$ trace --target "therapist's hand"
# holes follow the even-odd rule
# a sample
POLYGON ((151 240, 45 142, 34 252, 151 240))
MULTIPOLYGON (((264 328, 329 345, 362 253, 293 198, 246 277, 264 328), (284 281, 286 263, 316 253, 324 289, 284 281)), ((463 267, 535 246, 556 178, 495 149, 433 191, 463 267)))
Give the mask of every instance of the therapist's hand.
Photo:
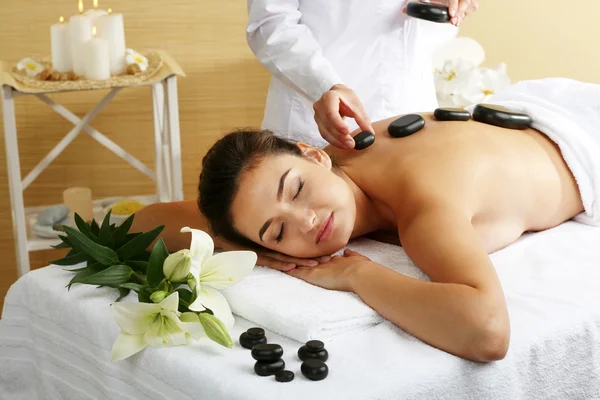
POLYGON ((363 106, 355 92, 343 84, 336 84, 329 91, 325 92, 322 96, 313 106, 315 114, 315 119, 322 137, 334 146, 343 149, 354 149, 354 140, 350 134, 350 130, 344 121, 344 117, 349 117, 354 119, 362 131, 367 131, 374 132, 369 119, 363 106))
MULTIPOLYGON (((451 18, 450 23, 458 27, 462 21, 472 12, 476 11, 478 7, 478 3, 477 0, 432 0, 429 2, 433 3, 447 5, 449 8, 449 13, 451 18)), ((406 0, 403 7, 403 12, 405 12, 406 4, 413 0, 406 0)))
POLYGON ((255 265, 264 266, 277 270, 287 272, 298 267, 312 267, 317 266, 321 263, 328 262, 333 257, 329 256, 324 256, 313 259, 297 258, 289 256, 273 251, 265 249, 251 249, 228 241, 220 237, 214 238, 215 248, 221 251, 250 250, 256 252, 258 259, 255 265))

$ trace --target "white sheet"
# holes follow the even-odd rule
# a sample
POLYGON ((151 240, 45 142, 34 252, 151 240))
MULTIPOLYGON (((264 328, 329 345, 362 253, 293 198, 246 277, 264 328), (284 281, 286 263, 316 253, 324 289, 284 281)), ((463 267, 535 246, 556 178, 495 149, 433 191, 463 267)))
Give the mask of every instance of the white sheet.
POLYGON ((239 333, 254 324, 238 317, 233 333, 236 343, 231 351, 209 342, 191 347, 150 349, 123 362, 110 363, 110 350, 119 330, 108 308, 115 295, 111 290, 75 285, 68 293, 64 287, 71 275, 56 267, 49 267, 29 273, 12 286, 6 298, 0 329, 0 399, 152 399, 301 400, 433 399, 579 399, 600 398, 600 228, 569 222, 549 231, 525 236, 508 248, 492 255, 505 290, 512 327, 511 347, 505 360, 487 364, 466 361, 433 348, 386 322, 358 333, 342 336, 328 344, 330 376, 322 382, 307 381, 299 372, 300 363, 295 354, 301 343, 267 332, 269 341, 282 344, 287 368, 297 374, 292 383, 278 383, 271 377, 259 377, 253 373, 251 355, 237 343, 239 333))

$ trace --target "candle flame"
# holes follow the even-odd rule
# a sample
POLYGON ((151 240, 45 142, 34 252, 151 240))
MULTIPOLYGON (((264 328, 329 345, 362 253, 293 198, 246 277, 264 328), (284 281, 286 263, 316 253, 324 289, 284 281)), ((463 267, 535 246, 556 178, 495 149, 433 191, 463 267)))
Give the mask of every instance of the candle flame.
POLYGON ((79 13, 81 14, 83 11, 83 1, 81 0, 78 1, 78 5, 79 13))
POLYGON ((92 29, 92 34, 94 38, 96 35, 96 26, 93 26, 92 29))
POLYGON ((62 25, 64 21, 64 17, 62 16, 60 16, 59 21, 62 25))
POLYGON ((98 0, 93 0, 93 5, 94 9, 97 9, 98 7, 98 0))
POLYGON ((108 14, 111 14, 112 13, 112 9, 110 7, 108 10, 108 14))

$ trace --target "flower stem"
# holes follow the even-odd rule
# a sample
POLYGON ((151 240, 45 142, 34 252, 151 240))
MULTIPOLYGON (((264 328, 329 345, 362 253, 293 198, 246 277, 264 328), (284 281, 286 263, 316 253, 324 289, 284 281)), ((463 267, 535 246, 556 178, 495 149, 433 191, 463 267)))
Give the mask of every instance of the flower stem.
POLYGON ((136 272, 133 272, 132 277, 137 283, 145 285, 148 283, 146 277, 138 271, 134 271, 136 272))

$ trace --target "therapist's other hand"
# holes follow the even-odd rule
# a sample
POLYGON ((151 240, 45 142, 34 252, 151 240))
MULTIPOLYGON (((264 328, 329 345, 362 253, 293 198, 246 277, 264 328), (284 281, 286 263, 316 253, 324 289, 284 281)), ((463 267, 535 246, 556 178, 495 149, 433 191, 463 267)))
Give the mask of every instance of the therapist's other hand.
MULTIPOLYGON (((477 10, 478 6, 477 0, 432 0, 430 3, 447 5, 449 8, 449 13, 451 18, 450 23, 458 27, 466 17, 468 15, 473 12, 477 10)), ((405 0, 403 8, 403 12, 405 12, 406 4, 412 0, 405 0)))
POLYGON ((288 256, 280 253, 265 249, 253 249, 230 242, 220 237, 214 238, 215 248, 221 251, 247 250, 254 251, 257 255, 257 260, 256 265, 268 267, 277 270, 287 272, 298 267, 312 267, 317 266, 321 263, 327 262, 331 260, 331 256, 324 256, 313 259, 297 258, 288 256))
POLYGON ((368 131, 373 132, 373 128, 364 108, 357 95, 353 90, 342 84, 336 84, 329 91, 325 92, 322 96, 313 106, 315 114, 315 119, 322 137, 334 146, 343 149, 354 149, 354 140, 350 134, 350 130, 344 121, 344 117, 349 117, 354 119, 362 131, 368 131))

